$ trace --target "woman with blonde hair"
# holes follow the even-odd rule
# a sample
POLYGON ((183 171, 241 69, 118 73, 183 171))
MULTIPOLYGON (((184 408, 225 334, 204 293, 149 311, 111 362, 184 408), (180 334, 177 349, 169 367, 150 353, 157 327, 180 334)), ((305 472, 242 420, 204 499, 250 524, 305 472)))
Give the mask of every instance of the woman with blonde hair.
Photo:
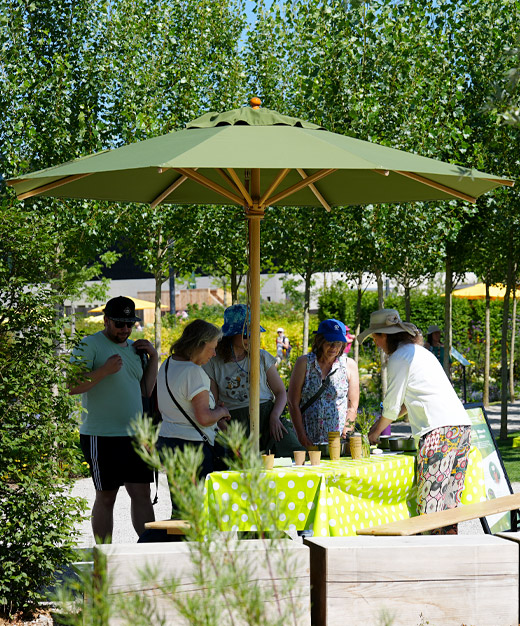
POLYGON ((221 336, 221 329, 203 320, 197 319, 186 326, 180 338, 172 345, 170 355, 162 365, 157 378, 157 392, 159 409, 162 415, 162 421, 159 433, 158 448, 182 449, 187 445, 202 446, 204 457, 200 475, 204 477, 216 469, 224 469, 224 467, 215 467, 216 462, 224 455, 224 449, 214 440, 219 428, 225 429, 229 416, 229 411, 223 406, 217 405, 211 391, 210 380, 202 367, 215 355, 215 349, 221 336))

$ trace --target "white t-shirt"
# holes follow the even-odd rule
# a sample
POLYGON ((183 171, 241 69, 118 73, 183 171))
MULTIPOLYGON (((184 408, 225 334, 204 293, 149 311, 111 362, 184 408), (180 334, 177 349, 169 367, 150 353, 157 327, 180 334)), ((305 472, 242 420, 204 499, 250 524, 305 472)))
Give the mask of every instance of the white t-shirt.
MULTIPOLYGON (((210 379, 201 367, 190 361, 178 361, 170 358, 168 369, 168 384, 173 395, 179 404, 207 436, 211 444, 213 444, 218 427, 215 425, 204 427, 197 422, 191 400, 202 391, 209 391, 209 408, 215 408, 214 398, 210 391, 210 379)), ((159 433, 160 436, 178 438, 191 441, 202 441, 202 437, 181 412, 171 398, 166 387, 166 360, 159 370, 157 381, 157 389, 158 405, 163 419, 159 433)))
POLYGON ((382 416, 393 421, 398 417, 402 404, 406 406, 413 436, 419 438, 435 428, 449 426, 472 425, 470 420, 437 358, 424 347, 413 344, 401 344, 388 360, 388 389, 383 404, 382 416))
MULTIPOLYGON (((216 383, 219 393, 219 399, 230 410, 249 406, 249 370, 250 366, 249 355, 237 362, 233 361, 225 362, 216 355, 203 367, 208 376, 216 383)), ((276 362, 274 356, 261 348, 260 353, 260 404, 273 399, 273 394, 267 382, 267 372, 276 362)))

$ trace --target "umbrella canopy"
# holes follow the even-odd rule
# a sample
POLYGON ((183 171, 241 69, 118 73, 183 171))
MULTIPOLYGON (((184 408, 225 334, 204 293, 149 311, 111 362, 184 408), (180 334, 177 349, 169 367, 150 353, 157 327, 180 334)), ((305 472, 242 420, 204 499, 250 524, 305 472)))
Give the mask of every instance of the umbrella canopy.
POLYGON ((478 196, 500 185, 510 183, 507 179, 326 131, 321 127, 265 109, 243 108, 221 114, 209 113, 192 122, 183 130, 92 155, 8 181, 21 200, 36 195, 127 202, 189 204, 254 204, 246 187, 251 171, 260 170, 259 205, 326 206, 369 203, 447 200, 455 197, 474 202, 478 196))
POLYGON ((253 97, 252 106, 222 113, 209 113, 188 124, 184 130, 96 154, 7 181, 15 189, 19 200, 38 195, 45 196, 149 203, 153 208, 161 203, 186 204, 234 204, 244 206, 249 223, 249 255, 251 318, 250 363, 250 409, 251 433, 259 437, 260 299, 260 224, 266 206, 286 205, 299 206, 321 206, 328 210, 334 205, 461 199, 475 203, 477 197, 501 185, 513 185, 507 179, 326 131, 322 127, 259 107, 260 101, 253 97))
MULTIPOLYGON (((139 299, 140 298, 128 297, 133 301, 135 305, 135 310, 144 310, 155 309, 155 303, 150 301, 139 299)), ((101 305, 88 311, 90 313, 96 313, 103 312, 105 305, 101 305)), ((169 308, 165 305, 161 304, 161 309, 166 309, 169 308)))
MULTIPOLYGON (((484 283, 478 283, 472 286, 458 289, 452 292, 452 296, 470 299, 485 299, 486 295, 486 287, 484 283)), ((506 287, 502 285, 498 284, 489 287, 489 294, 491 299, 503 299, 506 292, 506 287)), ((520 299, 520 289, 516 289, 516 299, 520 299)))

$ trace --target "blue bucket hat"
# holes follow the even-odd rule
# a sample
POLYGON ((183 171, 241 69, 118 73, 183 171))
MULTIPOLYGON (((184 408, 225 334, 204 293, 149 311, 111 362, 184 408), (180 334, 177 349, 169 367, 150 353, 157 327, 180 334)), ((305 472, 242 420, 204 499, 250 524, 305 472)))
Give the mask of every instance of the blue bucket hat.
MULTIPOLYGON (((224 323, 222 327, 222 333, 224 337, 230 337, 236 335, 241 335, 243 336, 249 334, 250 328, 250 310, 248 314, 248 307, 243 304, 236 304, 227 308, 224 313, 224 323)), ((260 331, 265 332, 264 328, 260 326, 260 331)))
POLYGON ((320 322, 318 330, 315 332, 324 336, 325 340, 331 342, 340 341, 345 343, 347 342, 346 335, 346 328, 344 324, 340 321, 335 319, 328 319, 320 322))

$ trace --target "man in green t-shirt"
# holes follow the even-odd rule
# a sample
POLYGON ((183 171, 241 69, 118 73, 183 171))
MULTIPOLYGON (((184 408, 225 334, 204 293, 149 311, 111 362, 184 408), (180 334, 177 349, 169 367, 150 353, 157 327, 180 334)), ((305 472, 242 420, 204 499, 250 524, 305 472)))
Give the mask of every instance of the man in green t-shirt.
POLYGON ((84 338, 73 351, 71 361, 78 364, 79 372, 75 379, 69 386, 69 394, 82 394, 83 418, 80 428, 80 437, 82 450, 90 469, 96 492, 96 497, 92 512, 92 526, 95 537, 105 542, 110 540, 113 529, 113 510, 119 487, 124 485, 131 499, 131 513, 133 526, 139 536, 143 533, 145 522, 154 520, 154 512, 150 497, 150 484, 153 480, 153 473, 134 451, 130 425, 135 418, 143 412, 142 395, 150 397, 156 380, 158 365, 158 355, 152 344, 144 339, 133 341, 129 338, 135 323, 141 319, 135 315, 135 305, 131 299, 120 296, 110 300, 104 308, 104 330, 84 338))

